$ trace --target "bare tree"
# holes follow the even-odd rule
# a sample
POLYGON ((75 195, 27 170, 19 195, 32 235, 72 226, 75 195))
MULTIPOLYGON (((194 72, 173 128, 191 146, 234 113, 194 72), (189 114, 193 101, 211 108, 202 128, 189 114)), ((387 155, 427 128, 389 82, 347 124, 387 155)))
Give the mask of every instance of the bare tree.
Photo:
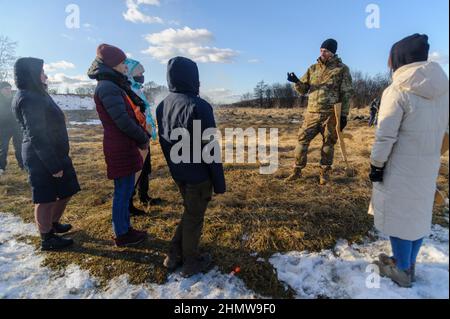
POLYGON ((268 87, 268 86, 264 81, 259 81, 254 89, 254 96, 258 101, 258 106, 262 108, 264 107, 264 101, 265 93, 268 87))
POLYGON ((243 94, 241 97, 241 102, 248 101, 252 100, 253 98, 252 94, 248 92, 248 93, 243 94))
POLYGON ((273 98, 274 102, 272 103, 272 107, 283 108, 291 108, 297 105, 298 94, 297 94, 290 83, 284 84, 276 83, 272 85, 273 98))
POLYGON ((365 107, 374 99, 381 96, 382 92, 390 85, 391 80, 389 74, 378 74, 374 76, 370 76, 359 71, 352 72, 353 81, 354 93, 352 100, 352 107, 358 108, 365 107))
POLYGON ((12 41, 6 36, 0 35, 0 81, 5 81, 11 78, 11 73, 14 63, 16 59, 16 52, 17 42, 12 41))
POLYGON ((90 96, 90 97, 94 96, 95 91, 96 87, 95 85, 84 85, 86 86, 81 86, 75 89, 75 94, 82 96, 90 96))
POLYGON ((145 83, 143 90, 145 95, 150 103, 152 104, 158 105, 160 101, 162 101, 169 93, 169 91, 167 87, 162 85, 158 85, 158 84, 152 81, 151 82, 145 83))
POLYGON ((265 91, 266 104, 268 108, 272 108, 273 106, 273 99, 274 95, 273 88, 271 86, 267 86, 266 90, 265 91))

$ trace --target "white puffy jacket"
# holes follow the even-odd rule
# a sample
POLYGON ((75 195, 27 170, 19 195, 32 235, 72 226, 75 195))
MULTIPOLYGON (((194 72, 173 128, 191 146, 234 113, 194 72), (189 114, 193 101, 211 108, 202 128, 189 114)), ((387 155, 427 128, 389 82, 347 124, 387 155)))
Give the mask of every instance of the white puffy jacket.
POLYGON ((384 181, 380 183, 374 183, 372 199, 369 211, 375 218, 375 227, 386 235, 414 241, 427 236, 430 232, 433 206, 441 155, 441 148, 444 136, 449 124, 449 82, 447 76, 439 64, 432 62, 419 62, 403 66, 394 73, 392 85, 387 88, 383 94, 380 109, 379 119, 375 142, 372 149, 371 161, 374 166, 381 167, 385 166, 384 181))

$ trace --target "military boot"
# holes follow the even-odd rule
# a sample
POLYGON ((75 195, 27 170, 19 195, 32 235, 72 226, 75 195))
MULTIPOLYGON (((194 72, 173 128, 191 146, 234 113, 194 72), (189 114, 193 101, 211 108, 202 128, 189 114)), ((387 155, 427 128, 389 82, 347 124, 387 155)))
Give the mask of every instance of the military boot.
POLYGON ((206 253, 199 256, 185 258, 182 269, 180 273, 181 277, 188 278, 199 273, 206 271, 210 266, 212 262, 212 257, 210 254, 206 253))
POLYGON ((325 185, 330 181, 330 177, 331 167, 327 166, 328 167, 322 167, 320 173, 320 179, 319 184, 323 186, 324 185, 325 185))
POLYGON ((174 272, 178 267, 182 266, 183 262, 182 256, 181 249, 177 248, 171 248, 165 259, 163 263, 163 266, 170 272, 174 272))
POLYGON ((294 170, 292 174, 285 179, 285 182, 290 182, 301 179, 302 175, 302 169, 299 167, 294 167, 294 170))

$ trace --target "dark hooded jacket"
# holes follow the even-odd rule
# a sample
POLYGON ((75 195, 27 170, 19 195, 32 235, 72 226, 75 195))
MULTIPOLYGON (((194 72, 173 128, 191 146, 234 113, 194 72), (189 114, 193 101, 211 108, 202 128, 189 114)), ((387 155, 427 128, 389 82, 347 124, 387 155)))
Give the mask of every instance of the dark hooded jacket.
MULTIPOLYGON (((98 81, 94 99, 96 104, 96 108, 104 129, 104 142, 103 140, 105 160, 107 164, 107 174, 109 179, 114 179, 128 176, 141 170, 143 166, 143 160, 138 147, 150 142, 148 134, 138 122, 131 106, 126 99, 127 92, 131 91, 127 77, 106 66, 98 57, 93 63, 88 73, 89 77, 98 81)), ((139 101, 135 100, 136 96, 129 96, 138 107, 139 101)))
MULTIPOLYGON (((171 172, 172 176, 175 181, 190 184, 198 184, 208 180, 212 180, 215 193, 224 193, 226 190, 223 167, 222 163, 215 163, 207 164, 202 160, 199 164, 193 161, 194 139, 199 137, 194 136, 193 121, 198 119, 201 123, 201 131, 202 135, 205 129, 216 127, 213 111, 211 105, 199 97, 199 90, 200 86, 198 69, 196 64, 187 58, 177 57, 169 61, 168 68, 167 79, 170 92, 168 96, 157 108, 156 113, 159 131, 160 143, 171 172), (174 163, 170 157, 170 153, 173 146, 181 140, 171 140, 170 136, 175 129, 183 129, 190 133, 190 157, 191 161, 188 163, 174 163)), ((206 144, 201 144, 202 148, 206 144)))
POLYGON ((40 77, 43 67, 43 60, 32 58, 22 58, 17 61, 15 65, 15 81, 18 91, 14 98, 12 105, 16 118, 23 130, 24 137, 22 148, 22 155, 25 167, 33 178, 41 178, 43 182, 48 176, 53 175, 61 171, 74 173, 71 159, 69 155, 70 148, 64 113, 47 93, 43 84, 41 84, 40 77))
POLYGON ((17 123, 14 115, 11 108, 12 106, 12 97, 6 97, 2 94, 0 92, 0 130, 5 131, 11 131, 17 127, 17 123))

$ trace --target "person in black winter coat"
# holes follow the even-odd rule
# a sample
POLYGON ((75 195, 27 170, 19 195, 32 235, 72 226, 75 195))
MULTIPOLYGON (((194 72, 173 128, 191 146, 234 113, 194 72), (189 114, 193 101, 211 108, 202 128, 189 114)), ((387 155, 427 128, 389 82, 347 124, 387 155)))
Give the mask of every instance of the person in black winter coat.
POLYGON ((207 163, 201 158, 206 145, 210 145, 210 141, 201 141, 202 137, 195 136, 194 132, 198 130, 201 134, 207 129, 211 129, 216 127, 212 106, 199 97, 200 82, 198 69, 196 63, 184 57, 177 57, 169 61, 167 76, 170 94, 157 108, 156 114, 159 130, 159 138, 161 147, 169 167, 172 177, 178 186, 184 201, 185 210, 171 243, 171 247, 168 255, 163 264, 172 272, 179 266, 183 266, 181 273, 185 278, 207 269, 211 261, 211 256, 207 254, 200 255, 198 248, 203 226, 204 217, 208 204, 211 199, 213 189, 216 194, 224 194, 226 189, 223 167, 222 162, 207 163), (190 137, 190 154, 181 154, 188 160, 180 162, 173 157, 172 149, 180 144, 181 138, 173 140, 172 136, 181 130, 190 137), (199 128, 194 127, 200 123, 199 128), (199 148, 194 146, 200 144, 199 148))
POLYGON ((11 90, 11 85, 7 82, 0 82, 0 175, 2 175, 6 168, 7 164, 7 159, 10 142, 12 138, 15 151, 15 155, 20 169, 23 169, 23 164, 22 159, 21 148, 23 136, 20 127, 17 122, 11 109, 12 100, 13 96, 11 90))
POLYGON ((66 233, 73 227, 68 224, 61 224, 60 220, 71 197, 80 191, 80 187, 77 178, 69 153, 70 149, 68 134, 63 113, 46 91, 46 83, 47 77, 43 70, 44 61, 36 58, 21 58, 16 63, 14 69, 15 82, 18 90, 12 104, 15 115, 23 130, 24 136, 22 147, 22 154, 24 165, 29 175, 29 179, 32 189, 32 195, 35 206, 35 217, 42 239, 42 250, 53 250, 63 248, 74 244, 71 239, 59 237, 55 233, 66 233))

